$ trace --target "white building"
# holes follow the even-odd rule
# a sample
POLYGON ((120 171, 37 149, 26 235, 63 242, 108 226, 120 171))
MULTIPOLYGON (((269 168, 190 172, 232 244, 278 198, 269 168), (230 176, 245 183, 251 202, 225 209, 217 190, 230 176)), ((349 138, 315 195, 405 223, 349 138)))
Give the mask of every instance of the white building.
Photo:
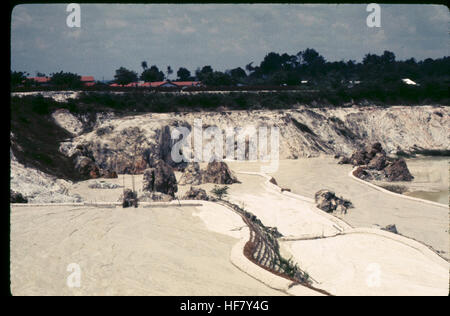
POLYGON ((412 85, 418 85, 417 83, 408 78, 403 78, 405 79, 401 79, 403 83, 404 82, 405 84, 412 85))

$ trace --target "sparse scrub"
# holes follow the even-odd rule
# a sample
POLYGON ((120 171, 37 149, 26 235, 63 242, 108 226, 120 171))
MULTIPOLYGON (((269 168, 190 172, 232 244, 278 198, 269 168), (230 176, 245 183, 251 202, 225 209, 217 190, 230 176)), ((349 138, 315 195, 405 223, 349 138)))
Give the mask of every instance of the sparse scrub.
POLYGON ((224 202, 230 207, 248 219, 253 224, 249 226, 254 232, 253 236, 254 240, 250 240, 248 244, 250 247, 246 250, 250 251, 249 255, 253 258, 252 260, 265 267, 278 272, 301 284, 309 286, 312 284, 311 279, 308 273, 300 269, 296 263, 291 259, 293 258, 287 259, 283 258, 280 253, 279 244, 277 239, 283 236, 276 227, 267 227, 253 214, 245 210, 244 208, 229 202, 224 202), (270 260, 264 264, 262 262, 263 258, 258 258, 258 249, 261 249, 261 242, 266 245, 264 247, 272 253, 272 256, 269 255, 270 260))
POLYGON ((379 185, 383 188, 387 190, 395 193, 402 194, 406 192, 408 190, 406 186, 398 185, 394 185, 386 184, 384 185, 379 185))
POLYGON ((229 186, 228 188, 228 186, 218 187, 220 186, 215 186, 211 191, 212 194, 218 198, 216 199, 222 200, 228 193, 229 186))

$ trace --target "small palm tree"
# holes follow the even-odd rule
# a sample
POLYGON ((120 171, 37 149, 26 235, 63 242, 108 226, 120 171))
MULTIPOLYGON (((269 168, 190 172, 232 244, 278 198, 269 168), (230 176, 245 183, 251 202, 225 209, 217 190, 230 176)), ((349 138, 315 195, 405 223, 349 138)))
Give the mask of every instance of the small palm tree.
POLYGON ((167 67, 167 77, 165 78, 169 79, 169 77, 173 72, 173 70, 169 64, 167 67))
POLYGON ((220 200, 222 200, 223 197, 228 194, 228 191, 229 187, 227 186, 222 187, 216 186, 210 191, 220 200))

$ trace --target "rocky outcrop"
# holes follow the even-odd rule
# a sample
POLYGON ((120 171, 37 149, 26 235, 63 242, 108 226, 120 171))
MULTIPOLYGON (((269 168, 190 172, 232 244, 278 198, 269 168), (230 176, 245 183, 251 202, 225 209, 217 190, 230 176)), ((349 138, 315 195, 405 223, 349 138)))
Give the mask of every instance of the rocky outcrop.
POLYGON ((354 176, 363 180, 372 180, 374 179, 372 175, 363 167, 358 167, 353 173, 354 176))
POLYGON ((123 208, 132 207, 132 206, 137 207, 138 205, 138 199, 136 193, 130 189, 125 189, 122 196, 122 206, 123 208))
POLYGON ((392 225, 388 225, 385 227, 380 229, 396 234, 398 234, 398 231, 395 224, 390 224, 392 225))
POLYGON ((196 185, 208 183, 222 184, 226 184, 239 183, 239 182, 226 163, 221 161, 213 161, 209 162, 206 168, 202 170, 197 162, 193 162, 189 163, 184 172, 180 178, 179 184, 184 185, 190 184, 191 185, 196 185))
POLYGON ((52 113, 52 118, 55 120, 56 124, 65 129, 73 135, 78 135, 82 133, 84 129, 83 123, 74 115, 70 113, 67 109, 60 109, 52 113))
POLYGON ((386 152, 382 148, 381 144, 378 142, 368 146, 364 149, 356 150, 349 158, 343 157, 339 163, 340 164, 351 164, 355 166, 368 165, 374 160, 372 164, 375 167, 383 161, 386 157, 386 152))
POLYGON ((159 192, 142 192, 139 196, 138 194, 138 198, 140 202, 169 202, 173 200, 174 198, 173 196, 159 192))
POLYGON ((380 143, 375 143, 363 149, 355 151, 349 158, 344 157, 338 162, 341 164, 352 164, 359 167, 353 172, 354 176, 364 180, 398 181, 410 181, 414 178, 411 174, 403 158, 391 158, 387 157, 386 153, 383 149, 380 143))
POLYGON ((383 170, 386 166, 387 161, 386 160, 386 154, 381 153, 377 153, 369 162, 367 165, 367 166, 369 169, 373 169, 379 171, 383 170))
POLYGON ((225 162, 217 161, 212 162, 208 163, 207 167, 202 173, 202 183, 228 184, 239 183, 237 179, 231 171, 228 166, 225 162))
POLYGON ((400 159, 397 159, 391 163, 384 169, 385 175, 388 181, 410 181, 414 178, 411 174, 408 168, 404 159, 402 158, 398 158, 400 159))
POLYGON ((122 186, 119 185, 114 183, 111 183, 103 181, 96 181, 96 182, 89 184, 88 187, 92 189, 114 189, 122 187, 122 186))
POLYGON ((153 168, 149 168, 144 171, 143 180, 143 191, 154 192, 158 192, 166 194, 174 197, 178 189, 176 178, 174 173, 173 168, 163 161, 159 159, 155 164, 153 168))
POLYGON ((28 203, 28 201, 21 193, 10 190, 10 203, 28 203))
POLYGON ((28 203, 63 203, 82 202, 83 200, 78 194, 70 194, 68 189, 72 184, 72 182, 57 178, 35 169, 28 166, 24 166, 16 160, 15 156, 11 152, 11 158, 10 165, 11 169, 10 178, 10 190, 21 193, 22 197, 28 200, 28 203))
POLYGON ((271 177, 269 181, 271 183, 277 186, 278 186, 278 184, 275 178, 271 177))
POLYGON ((190 162, 185 169, 181 177, 180 176, 179 184, 182 185, 198 185, 202 183, 202 175, 199 164, 196 162, 190 162))
POLYGON ((207 195, 206 191, 200 188, 190 187, 190 190, 186 192, 182 199, 185 200, 204 200, 208 201, 209 199, 208 195, 207 195))
POLYGON ((100 177, 100 170, 93 160, 91 158, 84 156, 78 156, 76 159, 75 168, 80 174, 86 177, 95 179, 100 177))
POLYGON ((328 213, 337 212, 343 213, 343 214, 347 213, 348 208, 352 207, 352 203, 349 201, 342 198, 337 197, 334 192, 327 190, 323 189, 315 193, 315 202, 317 207, 322 210, 328 213))
MULTIPOLYGON (((280 159, 294 159, 300 157, 312 157, 324 154, 350 156, 355 150, 365 144, 379 141, 386 154, 391 155, 401 151, 407 153, 421 150, 419 144, 427 144, 424 149, 435 150, 450 150, 447 134, 442 132, 450 126, 450 109, 443 107, 422 106, 418 107, 395 107, 385 108, 368 106, 363 108, 310 108, 300 107, 294 110, 278 111, 250 111, 194 113, 148 114, 124 117, 117 117, 104 115, 102 119, 98 118, 91 130, 61 144, 60 151, 69 156, 78 144, 83 144, 87 152, 82 154, 92 159, 100 169, 110 169, 120 173, 140 173, 153 165, 156 160, 163 160, 175 169, 179 164, 172 161, 171 152, 172 146, 177 140, 172 140, 170 132, 173 128, 183 126, 192 131, 195 119, 201 119, 204 126, 216 126, 223 131, 230 127, 245 129, 249 126, 260 127, 267 127, 269 136, 271 125, 279 128, 280 141, 279 148, 280 159), (443 115, 435 115, 436 110, 443 115)), ((366 162, 366 157, 358 154, 353 157, 359 165, 366 162)), ((374 169, 380 169, 379 165, 374 165, 374 169)), ((378 162, 382 164, 381 157, 378 162)))
POLYGON ((118 178, 118 176, 116 172, 112 170, 108 169, 109 170, 101 170, 100 173, 102 178, 118 178))
POLYGON ((93 179, 100 178, 100 177, 107 178, 118 178, 117 172, 113 170, 108 168, 104 169, 100 168, 95 161, 86 145, 80 144, 72 151, 71 156, 75 161, 75 168, 82 176, 93 179))
POLYGON ((90 132, 81 135, 71 140, 66 141, 60 144, 59 150, 65 155, 75 160, 81 159, 77 157, 86 157, 92 160, 100 170, 113 170, 119 174, 141 174, 147 169, 153 166, 158 160, 162 160, 169 164, 172 168, 184 168, 186 164, 185 162, 178 163, 173 161, 171 157, 172 144, 176 141, 171 139, 170 127, 176 127, 187 123, 172 122, 172 126, 162 124, 162 120, 153 121, 142 124, 136 122, 133 118, 124 120, 106 116, 95 124, 90 132))

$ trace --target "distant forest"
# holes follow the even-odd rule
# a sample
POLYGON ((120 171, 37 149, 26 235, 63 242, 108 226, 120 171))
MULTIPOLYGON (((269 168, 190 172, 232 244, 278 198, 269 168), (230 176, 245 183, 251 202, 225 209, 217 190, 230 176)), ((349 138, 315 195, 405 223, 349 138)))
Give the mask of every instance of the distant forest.
MULTIPOLYGON (((251 62, 243 68, 239 67, 227 70, 223 72, 215 70, 211 65, 200 66, 193 75, 187 68, 181 67, 176 71, 176 81, 201 81, 205 87, 260 86, 302 86, 320 89, 338 89, 351 87, 356 84, 385 85, 397 83, 402 79, 408 78, 429 89, 443 85, 448 87, 450 72, 450 57, 435 59, 428 58, 419 62, 412 58, 398 62, 394 53, 386 50, 382 55, 366 54, 361 62, 356 62, 352 60, 329 62, 314 49, 309 48, 294 55, 269 52, 258 66, 251 62)), ((155 65, 149 67, 147 61, 141 61, 142 70, 141 74, 120 66, 115 72, 115 78, 113 82, 123 85, 140 80, 147 82, 167 80, 175 72, 169 65, 164 72, 155 65)), ((50 75, 50 84, 56 87, 81 88, 80 75, 61 71, 50 75)), ((11 85, 12 89, 22 86, 29 86, 37 84, 27 80, 27 73, 19 71, 11 71, 11 85)), ((97 87, 103 84, 97 81, 97 87)))

